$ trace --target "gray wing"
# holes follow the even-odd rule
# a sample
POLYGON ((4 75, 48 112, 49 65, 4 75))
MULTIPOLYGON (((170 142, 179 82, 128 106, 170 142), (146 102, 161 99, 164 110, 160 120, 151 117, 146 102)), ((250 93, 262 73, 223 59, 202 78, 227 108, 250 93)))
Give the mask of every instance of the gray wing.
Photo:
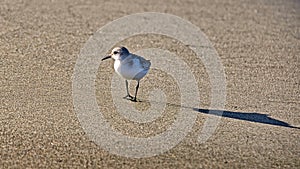
POLYGON ((146 60, 145 58, 139 56, 138 59, 139 57, 139 59, 142 64, 141 64, 144 70, 145 69, 147 70, 150 69, 151 64, 150 60, 146 60))
POLYGON ((150 69, 151 64, 150 60, 148 60, 144 59, 143 64, 142 64, 144 69, 150 69))
POLYGON ((136 55, 135 55, 137 59, 138 59, 141 64, 142 68, 146 70, 150 69, 151 64, 150 60, 146 60, 146 59, 140 56, 136 55))

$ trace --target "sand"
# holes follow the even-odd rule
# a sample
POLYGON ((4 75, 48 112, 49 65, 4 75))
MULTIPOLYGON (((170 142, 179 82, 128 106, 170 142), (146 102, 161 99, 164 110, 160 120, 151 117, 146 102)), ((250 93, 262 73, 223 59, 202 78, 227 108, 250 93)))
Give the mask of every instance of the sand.
MULTIPOLYGON (((300 129, 294 127, 300 127, 300 63, 299 59, 300 47, 300 2, 295 0, 280 0, 272 1, 262 0, 240 1, 236 0, 222 1, 172 1, 168 3, 164 1, 78 1, 65 0, 33 1, 6 0, 0 2, 1 108, 0 115, 0 168, 218 168, 300 168, 300 129), (208 115, 206 110, 210 109, 211 87, 208 74, 201 61, 195 60, 195 56, 188 47, 167 37, 155 35, 139 35, 119 43, 127 46, 132 51, 152 47, 165 49, 175 53, 187 62, 197 82, 201 99, 199 107, 193 109, 197 114, 197 120, 190 133, 177 145, 172 149, 156 156, 145 158, 130 158, 117 155, 105 150, 90 139, 82 127, 74 109, 72 90, 73 71, 81 49, 86 42, 99 28, 120 17, 139 12, 160 12, 176 15, 199 27, 206 35, 218 53, 225 70, 227 93, 225 111, 213 135, 205 143, 199 143, 197 139, 206 119, 214 115, 208 115)), ((166 92, 168 104, 162 117, 149 124, 138 124, 124 118, 116 111, 112 101, 110 79, 113 74, 112 61, 108 61, 100 65, 95 85, 97 101, 104 116, 118 132, 134 137, 150 137, 165 131, 175 119, 180 107, 180 91, 171 76, 164 72, 152 70, 141 83, 139 98, 147 99, 150 91, 157 87, 166 92)), ((140 111, 149 108, 150 104, 146 102, 135 103, 127 102, 140 111)))

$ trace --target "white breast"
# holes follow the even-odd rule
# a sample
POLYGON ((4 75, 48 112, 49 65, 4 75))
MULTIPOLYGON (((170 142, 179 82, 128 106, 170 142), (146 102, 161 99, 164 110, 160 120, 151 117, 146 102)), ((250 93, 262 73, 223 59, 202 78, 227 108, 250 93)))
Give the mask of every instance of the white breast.
POLYGON ((122 61, 118 60, 116 60, 114 64, 114 68, 117 73, 124 78, 128 80, 138 80, 145 76, 147 74, 148 70, 149 69, 144 69, 139 59, 129 57, 131 58, 126 58, 126 59, 122 61))

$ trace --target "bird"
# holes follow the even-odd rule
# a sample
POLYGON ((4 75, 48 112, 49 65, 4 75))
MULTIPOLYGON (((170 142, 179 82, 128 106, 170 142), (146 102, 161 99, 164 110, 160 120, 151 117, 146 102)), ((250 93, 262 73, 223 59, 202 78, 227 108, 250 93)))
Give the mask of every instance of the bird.
POLYGON ((151 64, 150 60, 147 60, 141 56, 139 56, 129 52, 129 51, 126 47, 122 46, 118 47, 113 48, 113 49, 109 55, 101 59, 103 61, 112 58, 114 61, 114 69, 116 73, 120 76, 125 79, 126 90, 127 94, 124 98, 132 101, 137 102, 137 95, 140 83, 140 81, 148 72, 150 68, 151 64), (137 83, 134 97, 130 95, 128 88, 128 82, 129 80, 133 80, 137 81, 137 83))

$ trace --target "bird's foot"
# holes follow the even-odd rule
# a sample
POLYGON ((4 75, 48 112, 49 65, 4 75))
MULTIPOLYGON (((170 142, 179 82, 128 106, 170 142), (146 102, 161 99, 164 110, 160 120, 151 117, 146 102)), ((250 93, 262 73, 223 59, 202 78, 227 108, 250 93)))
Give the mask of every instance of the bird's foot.
POLYGON ((138 99, 135 97, 134 98, 130 100, 133 102, 144 102, 142 100, 138 99))
POLYGON ((131 98, 131 101, 136 102, 138 102, 135 96, 132 100, 131 98))
POLYGON ((137 100, 137 98, 130 95, 127 95, 122 98, 129 100, 133 102, 139 102, 141 101, 137 100))
POLYGON ((130 95, 127 95, 122 98, 129 100, 133 100, 134 98, 134 97, 130 95))

